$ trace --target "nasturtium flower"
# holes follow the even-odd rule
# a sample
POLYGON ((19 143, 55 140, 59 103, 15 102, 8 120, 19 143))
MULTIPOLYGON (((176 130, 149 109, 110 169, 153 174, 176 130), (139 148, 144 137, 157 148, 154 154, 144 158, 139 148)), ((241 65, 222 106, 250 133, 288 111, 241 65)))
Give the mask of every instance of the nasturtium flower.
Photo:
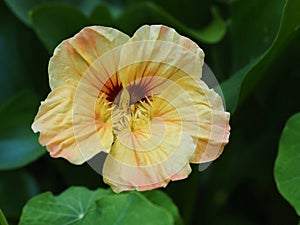
POLYGON ((203 51, 191 40, 178 34, 174 29, 160 25, 145 26, 138 29, 131 38, 116 29, 99 26, 86 27, 73 37, 66 40, 57 46, 49 63, 49 79, 51 91, 46 100, 42 102, 32 127, 35 132, 40 132, 40 143, 46 147, 52 157, 62 157, 74 164, 81 164, 90 160, 101 152, 107 153, 104 164, 99 166, 105 182, 110 185, 115 192, 126 190, 148 190, 166 186, 168 182, 186 178, 191 171, 190 163, 206 163, 215 160, 222 152, 229 139, 229 113, 225 111, 221 97, 201 79, 204 56, 203 51))

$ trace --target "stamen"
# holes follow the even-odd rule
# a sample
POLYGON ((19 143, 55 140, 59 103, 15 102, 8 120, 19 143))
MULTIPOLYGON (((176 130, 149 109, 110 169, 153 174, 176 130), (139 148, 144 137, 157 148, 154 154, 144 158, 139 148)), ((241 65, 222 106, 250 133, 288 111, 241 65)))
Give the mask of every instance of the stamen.
POLYGON ((110 113, 106 113, 114 106, 111 106, 111 103, 106 100, 106 94, 104 93, 100 93, 97 99, 95 107, 95 116, 96 120, 102 120, 100 121, 105 122, 109 119, 110 113))
POLYGON ((152 101, 147 95, 141 100, 135 103, 130 105, 131 101, 131 95, 127 89, 123 89, 119 95, 119 101, 111 104, 107 110, 111 112, 111 117, 113 132, 116 137, 121 131, 126 129, 131 132, 142 128, 149 125, 151 118, 152 101))

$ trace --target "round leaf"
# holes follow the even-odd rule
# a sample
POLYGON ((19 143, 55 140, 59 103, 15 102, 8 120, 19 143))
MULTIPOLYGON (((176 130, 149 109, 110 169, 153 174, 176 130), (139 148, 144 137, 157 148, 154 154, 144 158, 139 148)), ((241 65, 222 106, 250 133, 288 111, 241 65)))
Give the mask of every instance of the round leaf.
POLYGON ((49 192, 44 193, 37 196, 33 198, 25 205, 20 221, 20 225, 49 225, 74 224, 78 225, 95 224, 100 224, 101 220, 100 215, 100 210, 97 206, 95 202, 99 198, 112 192, 102 189, 91 191, 85 188, 81 187, 71 187, 60 195, 55 197, 49 192))
POLYGON ((166 210, 161 207, 154 205, 138 192, 130 192, 125 194, 105 196, 97 202, 101 209, 102 215, 102 224, 109 225, 124 225, 122 224, 130 225, 134 225, 138 224, 145 225, 170 225, 174 224, 174 220, 171 214, 166 210))
POLYGON ((283 131, 280 141, 279 146, 279 150, 276 161, 274 170, 276 183, 279 191, 283 196, 295 209, 298 215, 300 216, 300 141, 300 112, 290 118, 287 123, 283 131))
POLYGON ((172 214, 175 220, 175 224, 178 225, 182 225, 183 223, 182 219, 179 213, 177 206, 175 205, 170 197, 162 191, 158 190, 153 190, 155 191, 150 191, 142 192, 143 195, 154 204, 162 207, 168 211, 172 214))
POLYGON ((99 189, 92 191, 82 187, 72 187, 67 190, 58 196, 54 196, 49 192, 41 194, 31 199, 24 208, 19 225, 50 225, 72 224, 81 225, 93 224, 102 225, 116 225, 121 224, 134 225, 138 224, 145 225, 170 225, 174 222, 171 214, 167 210, 153 204, 139 193, 137 192, 130 192, 119 194, 114 194, 109 190, 99 189))

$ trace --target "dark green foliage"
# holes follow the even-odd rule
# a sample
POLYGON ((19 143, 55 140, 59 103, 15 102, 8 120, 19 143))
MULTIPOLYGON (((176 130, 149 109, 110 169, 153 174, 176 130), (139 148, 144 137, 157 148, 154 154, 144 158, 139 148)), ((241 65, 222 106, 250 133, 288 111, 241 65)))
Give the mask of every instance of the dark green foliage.
MULTIPOLYGON (((120 0, 64 1, 48 0, 6 0, 0 4, 0 140, 0 207, 11 225, 18 223, 23 206, 28 202, 24 209, 20 224, 58 224, 69 223, 71 218, 62 217, 67 203, 73 207, 80 203, 87 211, 83 218, 70 224, 103 224, 103 218, 110 225, 117 217, 120 224, 145 224, 157 220, 154 224, 256 225, 299 224, 299 181, 299 114, 291 118, 285 127, 286 121, 294 114, 300 111, 299 91, 300 75, 300 0, 294 0, 206 0, 202 1, 194 0, 186 1, 178 0, 154 1, 120 0), (52 159, 38 143, 38 136, 31 131, 30 127, 40 103, 49 94, 47 67, 48 60, 56 46, 63 40, 72 36, 86 25, 102 25, 115 27, 131 36, 141 24, 165 24, 174 28, 180 33, 194 40, 205 52, 207 64, 211 67, 221 84, 228 110, 232 113, 230 122, 232 130, 229 143, 221 157, 204 172, 199 172, 196 165, 188 179, 171 183, 165 190, 140 193, 133 192, 117 195, 101 188, 107 188, 102 182, 102 178, 86 165, 78 167, 60 159, 52 159), (75 196, 60 207, 50 208, 51 204, 59 204, 68 195, 75 196), (49 191, 56 195, 73 185, 84 187, 71 188, 56 198, 49 191), (276 185, 273 175, 273 170, 278 148, 279 151, 275 166, 276 185), (287 200, 283 199, 277 190, 276 183, 280 192, 287 200), (37 210, 43 210, 37 217, 37 210), (46 193, 36 196, 40 191, 46 193), (91 191, 86 188, 98 190, 91 191)), ((6 225, 4 217, 0 210, 0 225, 6 225)))

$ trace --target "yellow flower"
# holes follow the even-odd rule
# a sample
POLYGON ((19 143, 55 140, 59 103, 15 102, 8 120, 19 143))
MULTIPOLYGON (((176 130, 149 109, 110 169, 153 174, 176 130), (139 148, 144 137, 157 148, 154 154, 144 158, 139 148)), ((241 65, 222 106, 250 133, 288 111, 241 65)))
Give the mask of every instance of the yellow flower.
POLYGON ((107 153, 103 167, 99 166, 104 180, 116 192, 135 189, 140 190, 147 190, 166 186, 170 180, 185 179, 191 171, 190 163, 204 163, 213 161, 222 153, 224 146, 228 143, 229 131, 229 113, 225 112, 221 98, 201 80, 202 68, 204 61, 204 53, 193 41, 178 34, 175 30, 165 26, 155 25, 151 26, 142 26, 131 38, 116 29, 98 26, 86 27, 73 37, 62 42, 55 50, 49 64, 49 77, 51 92, 44 102, 42 102, 32 127, 35 132, 40 132, 40 143, 46 147, 52 157, 62 157, 75 164, 82 164, 101 152, 107 153))

